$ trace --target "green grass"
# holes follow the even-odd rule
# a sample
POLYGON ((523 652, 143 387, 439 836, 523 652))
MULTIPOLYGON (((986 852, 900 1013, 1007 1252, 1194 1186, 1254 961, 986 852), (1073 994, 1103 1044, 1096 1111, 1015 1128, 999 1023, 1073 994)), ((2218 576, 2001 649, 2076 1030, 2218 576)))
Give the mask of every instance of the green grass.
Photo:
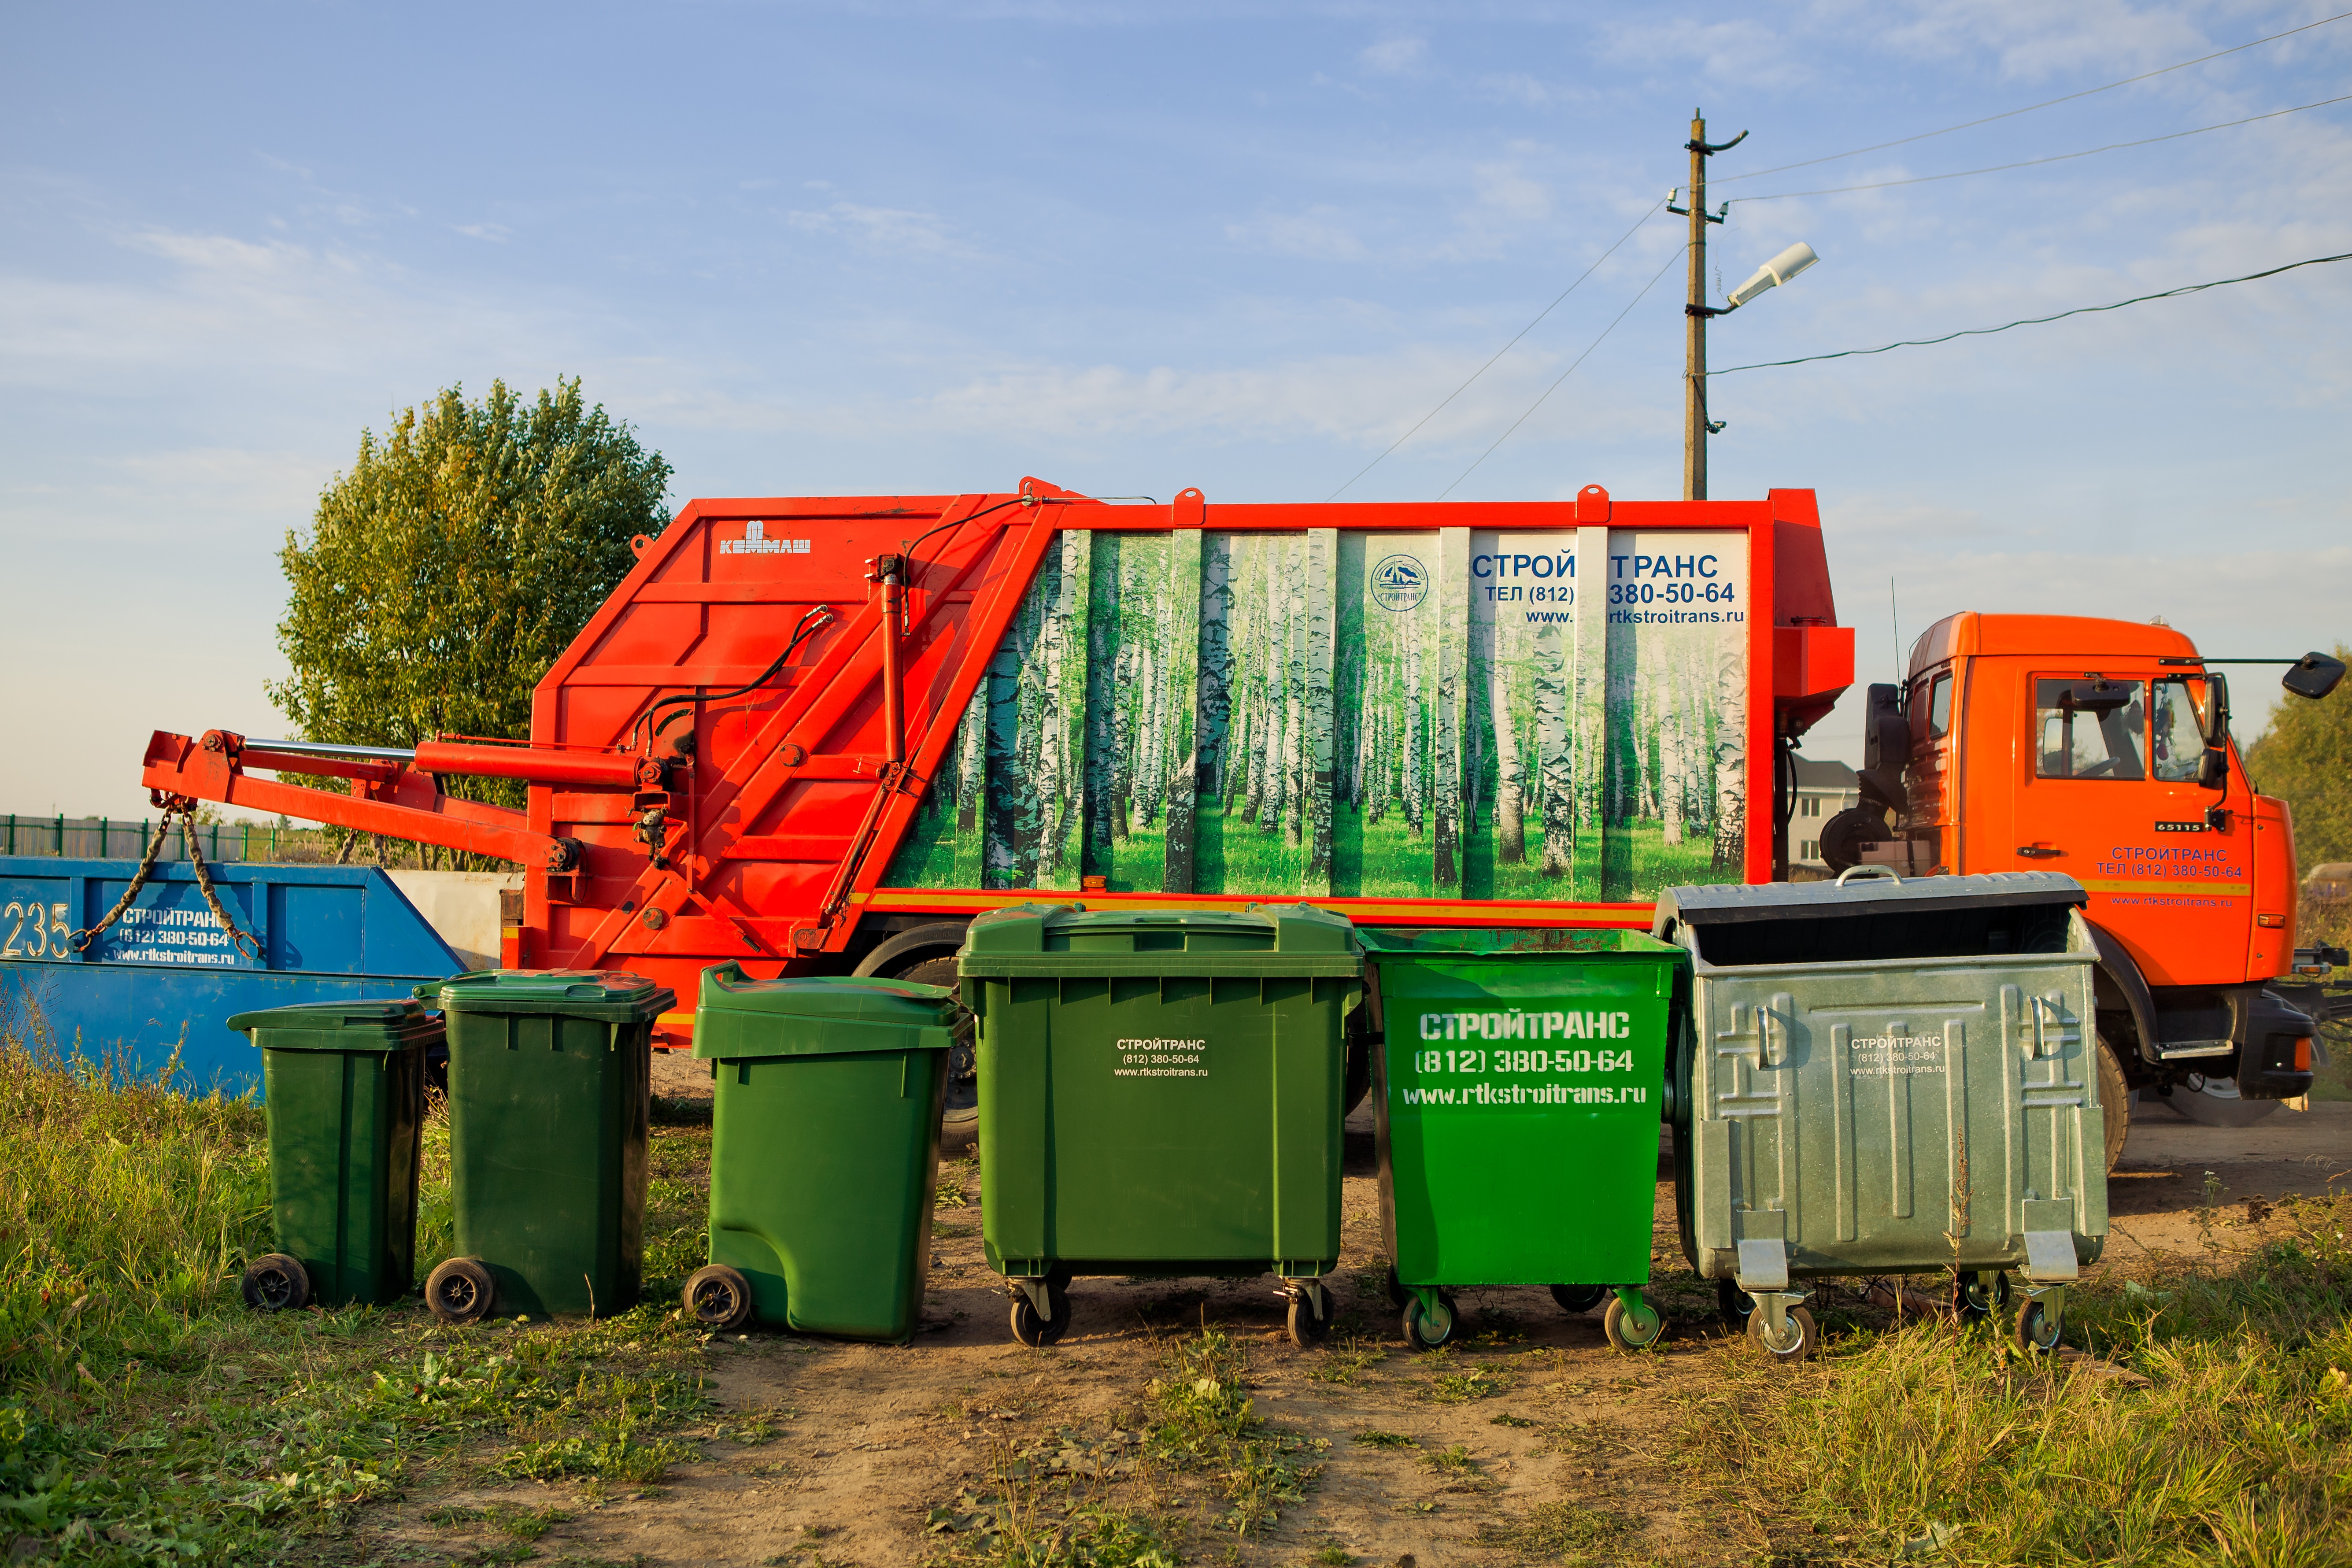
POLYGON ((2278 1563, 2316 1568, 2352 1563, 2352 1198, 2285 1203, 2284 1235, 2242 1260, 2173 1263, 2073 1293, 2068 1339, 2139 1379, 2111 1377, 2086 1363, 2024 1358, 1990 1327, 1960 1333, 1936 1323, 1832 1338, 1819 1363, 1791 1373, 1732 1350, 1719 1352, 1708 1392, 1684 1405, 1678 1440, 1691 1478, 1727 1489, 1778 1533, 1811 1531, 1843 1543, 1842 1560, 1877 1561, 1903 1552, 1965 1563, 2278 1563))
POLYGON ((1213 1478, 1230 1508, 1223 1525, 1244 1536, 1272 1527, 1281 1506, 1301 1502, 1320 1474, 1321 1465, 1307 1456, 1328 1448, 1328 1443, 1269 1434, 1245 1393, 1251 1362, 1247 1348, 1215 1328, 1205 1328, 1193 1336, 1167 1344, 1160 1374, 1146 1386, 1154 1410, 1146 1449, 1153 1459, 1176 1468, 1196 1470, 1213 1478))
MULTIPOLYGON (((37 1027, 0 1031, 0 1544, 14 1537, 16 1560, 85 1563, 309 1562, 366 1506, 480 1458, 510 1473, 649 1479, 690 1451, 668 1434, 703 1411, 702 1337, 672 1311, 681 1275, 700 1261, 708 1127, 655 1129, 645 1306, 593 1323, 438 1329, 417 1304, 260 1316, 241 1305, 236 1279, 248 1257, 271 1248, 264 1113, 249 1099, 180 1096, 103 1062, 64 1058, 37 1027)), ((421 1269, 446 1252, 448 1230, 445 1120, 427 1122, 421 1269)))

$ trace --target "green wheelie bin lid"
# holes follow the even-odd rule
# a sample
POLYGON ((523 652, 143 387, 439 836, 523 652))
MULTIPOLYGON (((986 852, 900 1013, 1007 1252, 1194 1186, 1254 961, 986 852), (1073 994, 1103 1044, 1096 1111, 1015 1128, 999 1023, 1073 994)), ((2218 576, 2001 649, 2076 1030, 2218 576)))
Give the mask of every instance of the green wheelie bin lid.
POLYGON ((226 1026, 254 1037, 256 1043, 272 1050, 394 1051, 425 1047, 437 1041, 441 1026, 416 1001, 405 998, 304 1004, 250 1011, 230 1016, 226 1026))
POLYGON ((1083 905, 1022 904, 984 914, 972 921, 958 962, 962 977, 1097 977, 1144 974, 1177 977, 1309 977, 1360 973, 1355 926, 1347 918, 1302 904, 1253 905, 1240 910, 1087 910, 1083 905))
POLYGON ((818 1056, 910 1049, 946 1050, 954 1045, 960 1016, 953 989, 887 978, 820 977, 761 980, 750 976, 738 963, 707 968, 701 979, 692 1055, 698 1058, 727 1060, 790 1056, 818 1056))
POLYGON ((653 1019, 674 1005, 675 994, 648 977, 629 972, 595 970, 495 970, 467 973, 418 989, 434 992, 444 1010, 479 1013, 555 1015, 603 1022, 636 1022, 653 1019))

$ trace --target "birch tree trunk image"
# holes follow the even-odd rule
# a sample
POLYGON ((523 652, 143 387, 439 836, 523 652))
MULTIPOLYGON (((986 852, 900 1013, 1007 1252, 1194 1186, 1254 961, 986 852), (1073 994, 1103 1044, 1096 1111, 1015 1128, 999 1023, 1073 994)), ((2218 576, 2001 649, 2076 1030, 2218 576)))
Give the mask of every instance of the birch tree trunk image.
POLYGON ((1743 628, 1717 627, 1710 696, 1717 727, 1713 760, 1715 795, 1713 868, 1727 879, 1734 879, 1744 864, 1746 830, 1747 748, 1745 728, 1746 689, 1743 628))
POLYGON ((1542 785, 1541 820, 1543 830, 1542 875, 1555 879, 1570 876, 1573 862, 1573 780, 1570 701, 1571 679, 1565 639, 1559 626, 1546 625, 1536 633, 1534 658, 1535 673, 1534 697, 1536 742, 1542 785))

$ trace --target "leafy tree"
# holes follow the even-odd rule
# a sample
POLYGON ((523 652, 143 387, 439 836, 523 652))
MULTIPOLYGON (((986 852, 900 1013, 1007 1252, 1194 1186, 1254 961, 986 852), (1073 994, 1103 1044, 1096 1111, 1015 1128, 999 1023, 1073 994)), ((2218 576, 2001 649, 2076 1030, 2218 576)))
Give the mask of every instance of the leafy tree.
MULTIPOLYGON (((328 484, 306 536, 289 531, 279 558, 291 589, 278 639, 292 673, 267 690, 307 739, 406 748, 443 732, 515 738, 528 734, 532 689, 633 565, 632 536, 661 532, 669 464, 583 396, 576 377, 524 402, 499 381, 477 403, 453 385, 419 407, 398 412, 383 437, 363 430, 354 467, 328 484)), ((449 787, 472 798, 520 805, 522 786, 513 780, 453 779, 449 787)))
MULTIPOLYGON (((2285 799, 2292 809, 2299 873, 2323 862, 2352 860, 2352 682, 2318 702, 2290 696, 2281 700, 2266 731, 2246 752, 2246 763, 2257 788, 2285 799)), ((2337 658, 2352 660, 2352 650, 2339 644, 2334 650, 2337 658)))

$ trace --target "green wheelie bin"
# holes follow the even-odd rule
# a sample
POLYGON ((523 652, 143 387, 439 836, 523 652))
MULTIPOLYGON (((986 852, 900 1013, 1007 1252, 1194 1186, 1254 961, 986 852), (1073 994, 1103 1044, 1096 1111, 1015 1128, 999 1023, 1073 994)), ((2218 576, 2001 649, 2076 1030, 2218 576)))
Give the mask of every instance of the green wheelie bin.
POLYGON ((1121 911, 1030 903, 976 918, 958 961, 965 1004, 976 1016, 985 1256, 1013 1286, 1012 1332, 1031 1346, 1057 1341, 1071 1320, 1067 1286, 1074 1275, 1234 1276, 1272 1272, 1283 1279, 1292 1338, 1304 1344, 1328 1334, 1332 1305, 1320 1277, 1337 1265, 1340 1245, 1341 1121, 1348 1017, 1360 996, 1362 961, 1349 921, 1303 904, 1226 911, 1121 911))
POLYGON ((425 1054, 442 1039, 442 1027, 414 999, 298 1005, 233 1015, 226 1026, 247 1034, 261 1050, 268 1119, 273 1223, 279 1251, 254 1259, 244 1271, 242 1295, 248 1305, 264 1310, 394 1302, 412 1289, 425 1054))
POLYGON ((951 988, 877 978, 753 979, 732 962, 704 971, 696 1015, 694 1056, 713 1062, 715 1082, 708 1262, 684 1286, 687 1313, 712 1329, 730 1331, 749 1323, 853 1339, 907 1342, 919 1327, 930 1254, 930 1222, 946 1074, 962 1016, 951 988))
POLYGON ((1640 1292, 1648 1279, 1669 1039, 1686 985, 1687 960, 1677 947, 1632 931, 1364 930, 1375 1034, 1374 1084, 1382 1226, 1406 1340, 1417 1349, 1434 1349, 1453 1337, 1455 1286, 1546 1285, 1563 1310, 1581 1313, 1607 1300, 1604 1332, 1619 1350, 1644 1349, 1658 1340, 1664 1321, 1640 1292))
POLYGON ((451 1163, 456 1253, 426 1280, 426 1303, 444 1321, 472 1322, 492 1314, 608 1313, 626 1310, 638 1301, 648 1132, 651 1026, 675 1001, 674 992, 640 974, 612 971, 484 971, 456 976, 436 987, 448 1034, 451 1163))

